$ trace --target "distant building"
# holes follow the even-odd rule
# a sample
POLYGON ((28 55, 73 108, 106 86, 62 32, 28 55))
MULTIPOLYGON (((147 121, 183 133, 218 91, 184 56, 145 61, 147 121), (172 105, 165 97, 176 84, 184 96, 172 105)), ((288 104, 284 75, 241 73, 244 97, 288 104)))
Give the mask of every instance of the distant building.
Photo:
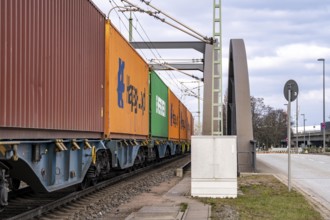
MULTIPOLYGON (((298 136, 298 143, 300 147, 309 146, 322 147, 323 145, 323 131, 321 128, 321 124, 317 125, 305 126, 305 134, 304 131, 304 126, 299 126, 298 129, 298 134, 296 134, 296 127, 292 127, 293 137, 293 141, 295 141, 298 136)), ((329 134, 330 128, 330 122, 326 122, 326 145, 330 146, 329 145, 327 139, 329 137, 330 133, 329 134)))
MULTIPOLYGON (((320 132, 321 130, 321 125, 312 125, 310 126, 305 126, 305 133, 311 133, 320 132)), ((298 134, 303 134, 304 132, 304 126, 298 126, 298 134)), ((292 129, 293 134, 296 134, 296 127, 293 126, 292 129)))

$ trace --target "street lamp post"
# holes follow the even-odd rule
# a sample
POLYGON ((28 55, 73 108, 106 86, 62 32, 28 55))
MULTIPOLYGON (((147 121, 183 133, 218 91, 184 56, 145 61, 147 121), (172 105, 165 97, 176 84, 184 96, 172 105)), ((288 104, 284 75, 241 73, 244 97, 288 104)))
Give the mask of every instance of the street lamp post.
POLYGON ((316 60, 318 61, 322 61, 323 63, 323 121, 322 125, 323 133, 323 152, 325 152, 325 60, 324 58, 320 58, 316 60))
POLYGON ((299 148, 298 139, 298 116, 299 118, 298 113, 299 115, 298 106, 298 97, 297 95, 296 102, 296 143, 297 153, 299 153, 298 146, 299 148))
POLYGON ((304 140, 303 144, 304 142, 303 147, 305 147, 305 123, 306 119, 305 118, 305 114, 300 114, 303 116, 303 120, 304 134, 304 140))

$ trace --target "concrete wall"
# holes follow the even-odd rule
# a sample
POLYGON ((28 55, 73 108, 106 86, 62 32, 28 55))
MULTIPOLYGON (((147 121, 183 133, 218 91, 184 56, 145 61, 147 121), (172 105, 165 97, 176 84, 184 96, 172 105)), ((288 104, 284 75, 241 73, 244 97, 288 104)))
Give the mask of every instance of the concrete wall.
POLYGON ((191 186, 191 196, 203 197, 224 198, 228 197, 233 198, 237 198, 237 141, 236 136, 192 136, 191 165, 191 177, 192 181, 191 186))

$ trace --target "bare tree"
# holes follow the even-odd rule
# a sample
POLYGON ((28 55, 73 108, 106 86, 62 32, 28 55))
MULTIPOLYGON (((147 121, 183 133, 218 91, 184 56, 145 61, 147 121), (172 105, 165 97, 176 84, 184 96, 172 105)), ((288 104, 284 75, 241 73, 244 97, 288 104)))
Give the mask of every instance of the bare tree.
POLYGON ((253 125, 254 137, 257 142, 258 146, 264 146, 267 148, 271 146, 275 147, 280 145, 282 140, 286 138, 286 129, 287 127, 286 123, 287 119, 286 118, 286 113, 281 109, 275 109, 269 106, 264 104, 263 98, 259 98, 251 97, 251 101, 252 121, 253 125))

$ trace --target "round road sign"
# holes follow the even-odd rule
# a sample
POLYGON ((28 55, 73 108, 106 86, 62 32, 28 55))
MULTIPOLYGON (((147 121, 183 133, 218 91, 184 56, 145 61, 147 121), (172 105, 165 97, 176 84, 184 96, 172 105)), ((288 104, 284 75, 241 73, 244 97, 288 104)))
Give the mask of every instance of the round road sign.
POLYGON ((290 96, 291 101, 290 99, 291 102, 295 100, 297 98, 299 90, 298 85, 294 80, 290 80, 288 81, 287 81, 284 87, 284 96, 288 102, 289 101, 289 97, 288 97, 289 91, 290 89, 291 98, 290 96))

